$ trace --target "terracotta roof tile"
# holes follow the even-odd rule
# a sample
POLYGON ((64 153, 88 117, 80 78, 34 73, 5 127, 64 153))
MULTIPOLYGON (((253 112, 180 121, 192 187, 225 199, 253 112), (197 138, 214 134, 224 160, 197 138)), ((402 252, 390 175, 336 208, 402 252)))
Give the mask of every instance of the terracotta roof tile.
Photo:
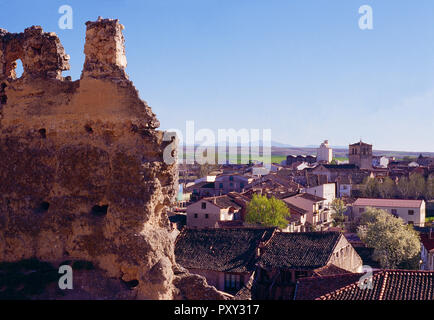
POLYGON ((276 228, 240 228, 234 229, 185 229, 178 235, 175 246, 175 256, 178 263, 185 268, 190 269, 198 269, 218 271, 244 272, 253 271, 255 268, 257 247, 261 241, 268 241, 276 228))
POLYGON ((391 207, 412 207, 417 208, 421 206, 423 200, 413 200, 391 199, 384 199, 364 198, 359 198, 352 204, 355 206, 370 206, 391 207))
POLYGON ((320 300, 434 300, 434 271, 421 271, 399 270, 382 270, 373 274, 372 279, 372 289, 366 288, 367 289, 359 288, 358 281, 317 298, 320 300))
POLYGON ((258 263, 264 269, 272 268, 293 269, 316 269, 324 266, 327 264, 334 249, 341 236, 339 232, 317 232, 287 233, 279 232, 274 234, 271 240, 267 245, 258 263))

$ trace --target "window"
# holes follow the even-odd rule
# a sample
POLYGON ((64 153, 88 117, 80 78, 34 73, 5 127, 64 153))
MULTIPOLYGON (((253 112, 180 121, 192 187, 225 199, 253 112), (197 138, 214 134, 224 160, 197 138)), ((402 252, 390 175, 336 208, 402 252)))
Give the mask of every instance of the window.
POLYGON ((234 179, 233 175, 232 177, 231 175, 229 178, 230 181, 233 181, 234 179))
POLYGON ((225 272, 224 277, 224 283, 225 291, 231 292, 235 292, 239 290, 243 284, 242 281, 243 280, 241 276, 236 274, 226 274, 225 272))
POLYGON ((408 210, 408 215, 414 215, 414 210, 408 210))
POLYGON ((201 204, 201 208, 204 209, 206 209, 206 202, 202 202, 201 204))
POLYGON ((409 226, 410 225, 414 225, 414 221, 408 221, 409 226))
POLYGON ((219 188, 222 189, 223 189, 223 183, 219 183, 219 188))
POLYGON ((205 214, 205 218, 208 219, 209 218, 209 214, 205 214))
POLYGON ((240 184, 240 188, 243 189, 244 187, 244 183, 242 181, 240 184))
POLYGON ((198 214, 196 212, 194 215, 194 218, 198 218, 198 214))
POLYGON ((397 216, 397 209, 391 209, 391 214, 395 216, 397 216))
POLYGON ((366 210, 364 208, 359 208, 359 213, 362 213, 366 210))

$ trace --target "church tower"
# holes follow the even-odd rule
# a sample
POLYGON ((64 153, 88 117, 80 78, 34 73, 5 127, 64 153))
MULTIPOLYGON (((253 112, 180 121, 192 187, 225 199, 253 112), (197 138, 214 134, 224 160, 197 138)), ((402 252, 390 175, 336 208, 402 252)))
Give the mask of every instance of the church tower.
POLYGON ((354 144, 350 144, 349 147, 349 163, 355 165, 361 169, 372 169, 372 145, 371 145, 361 141, 354 144))

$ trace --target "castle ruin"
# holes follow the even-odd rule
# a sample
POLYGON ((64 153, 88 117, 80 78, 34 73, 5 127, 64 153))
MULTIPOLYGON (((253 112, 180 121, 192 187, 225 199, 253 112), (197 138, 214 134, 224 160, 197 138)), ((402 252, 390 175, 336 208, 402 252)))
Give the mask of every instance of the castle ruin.
MULTIPOLYGON (((86 23, 85 61, 80 80, 73 81, 62 76, 62 72, 69 69, 69 58, 55 33, 47 33, 37 26, 29 27, 22 33, 10 33, 0 28, 0 276, 11 266, 48 265, 54 268, 56 276, 43 284, 44 288, 27 292, 33 298, 136 299, 224 299, 222 294, 206 284, 203 278, 190 274, 176 264, 174 256, 174 242, 165 210, 173 201, 177 191, 177 164, 163 161, 164 150, 169 147, 175 157, 176 141, 164 139, 164 132, 157 130, 159 123, 150 107, 140 99, 137 91, 125 73, 126 61, 122 31, 123 27, 117 19, 100 19, 86 23), (61 291, 57 285, 57 267, 63 264, 74 266, 74 289, 61 291), (17 59, 21 59, 24 71, 22 77, 17 78, 15 71, 17 59)), ((10 294, 20 294, 20 285, 5 289, 0 280, 0 291, 11 290, 10 294)))

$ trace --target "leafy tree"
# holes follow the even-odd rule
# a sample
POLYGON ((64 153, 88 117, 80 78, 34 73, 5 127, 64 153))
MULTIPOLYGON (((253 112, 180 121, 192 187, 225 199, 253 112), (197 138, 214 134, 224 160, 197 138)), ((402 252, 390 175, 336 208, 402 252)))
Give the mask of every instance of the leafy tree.
POLYGON ((252 199, 247 206, 246 222, 251 223, 258 223, 263 225, 267 227, 271 227, 276 226, 283 229, 288 226, 288 221, 287 219, 290 215, 289 209, 284 202, 274 197, 269 198, 264 195, 258 195, 254 194, 252 199))
POLYGON ((409 198, 411 192, 410 188, 411 188, 409 180, 407 177, 402 177, 398 180, 397 187, 398 195, 400 198, 407 199, 409 198))
POLYGON ((417 173, 413 174, 411 174, 408 181, 410 190, 409 195, 411 198, 418 199, 423 195, 426 187, 426 183, 424 177, 421 175, 417 173))
POLYGON ((383 268, 395 268, 412 266, 417 268, 414 263, 417 259, 420 252, 420 241, 417 232, 410 226, 406 225, 402 218, 397 218, 385 211, 378 209, 368 208, 361 216, 360 226, 358 228, 358 234, 361 240, 369 247, 374 248, 374 259, 378 261, 383 268))
POLYGON ((425 187, 425 189, 423 195, 425 199, 426 200, 430 200, 434 199, 434 177, 429 177, 426 182, 425 187))
POLYGON ((363 189, 363 193, 364 197, 372 198, 376 198, 380 197, 380 185, 377 179, 368 177, 365 181, 363 189))
POLYGON ((335 226, 343 228, 344 226, 345 218, 344 214, 347 208, 343 200, 337 198, 332 201, 332 202, 330 206, 332 213, 333 222, 333 226, 335 226))
POLYGON ((393 198, 396 193, 396 185, 394 181, 391 178, 387 177, 383 180, 383 181, 380 186, 380 193, 382 198, 384 198, 388 199, 393 198))

